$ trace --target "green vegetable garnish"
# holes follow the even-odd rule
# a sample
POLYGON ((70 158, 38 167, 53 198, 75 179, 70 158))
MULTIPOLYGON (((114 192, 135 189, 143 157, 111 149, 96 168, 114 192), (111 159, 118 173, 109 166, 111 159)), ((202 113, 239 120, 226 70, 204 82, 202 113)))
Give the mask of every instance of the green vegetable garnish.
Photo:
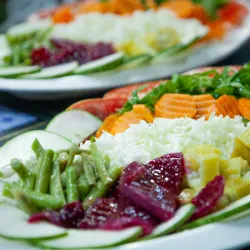
POLYGON ((172 76, 171 80, 161 84, 159 87, 155 88, 144 97, 140 100, 138 96, 138 92, 142 90, 139 88, 135 91, 133 93, 130 100, 127 102, 119 112, 121 114, 132 110, 134 104, 144 104, 153 111, 155 104, 164 94, 171 93, 177 93, 190 94, 192 95, 208 93, 212 95, 217 98, 224 94, 236 96, 238 98, 243 97, 250 98, 250 64, 246 64, 245 66, 235 73, 228 68, 225 68, 221 74, 214 70, 210 70, 202 73, 190 75, 184 75, 176 74, 172 76), (211 77, 212 74, 215 77, 211 77))

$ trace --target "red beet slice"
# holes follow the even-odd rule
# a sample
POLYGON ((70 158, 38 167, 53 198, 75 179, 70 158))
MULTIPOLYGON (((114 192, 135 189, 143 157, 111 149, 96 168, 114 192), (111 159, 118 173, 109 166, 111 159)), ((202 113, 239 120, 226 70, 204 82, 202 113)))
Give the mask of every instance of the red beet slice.
POLYGON ((78 223, 81 221, 84 216, 84 211, 80 202, 73 202, 75 203, 68 204, 62 208, 63 209, 53 211, 53 210, 39 212, 31 216, 28 221, 30 223, 34 223, 42 221, 47 221, 64 228, 76 228, 78 227, 78 223))
POLYGON ((93 229, 100 228, 106 221, 109 216, 118 212, 118 203, 115 199, 111 198, 98 198, 94 204, 90 207, 88 209, 84 217, 80 223, 79 222, 79 227, 83 229, 93 229))
POLYGON ((161 221, 166 221, 173 217, 174 213, 178 207, 177 195, 170 190, 162 186, 157 185, 153 180, 152 182, 152 176, 148 172, 147 168, 144 165, 134 162, 124 170, 122 175, 120 179, 120 193, 131 201, 136 205, 142 208, 153 216, 161 221))
POLYGON ((147 168, 148 168, 155 182, 159 185, 171 190, 173 192, 177 194, 181 193, 180 192, 181 181, 185 174, 185 167, 184 158, 182 153, 171 153, 158 158, 151 161, 147 164, 147 168))
POLYGON ((196 210, 192 217, 191 216, 191 220, 197 219, 203 217, 213 211, 214 208, 222 196, 224 192, 225 183, 225 179, 222 175, 218 175, 220 176, 217 176, 211 181, 206 185, 206 187, 201 190, 197 196, 192 199, 192 203, 196 206, 196 210))

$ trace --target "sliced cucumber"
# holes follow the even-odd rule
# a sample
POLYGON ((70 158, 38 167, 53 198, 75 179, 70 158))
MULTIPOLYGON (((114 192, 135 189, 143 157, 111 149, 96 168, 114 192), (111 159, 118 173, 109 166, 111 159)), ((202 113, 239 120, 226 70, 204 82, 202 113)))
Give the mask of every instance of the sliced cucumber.
POLYGON ((152 58, 152 56, 148 54, 143 54, 141 55, 140 55, 130 58, 125 62, 123 64, 120 68, 121 69, 127 69, 134 68, 141 65, 145 64, 151 60, 152 58))
POLYGON ((56 133, 69 139, 78 144, 87 138, 95 132, 99 128, 102 123, 102 121, 98 118, 88 112, 79 110, 68 110, 70 111, 65 111, 59 114, 53 118, 47 126, 45 130, 48 131, 56 133))
POLYGON ((64 229, 45 222, 31 224, 27 222, 28 217, 23 211, 15 207, 5 204, 0 204, 0 215, 1 219, 0 228, 0 234, 1 236, 13 239, 30 240, 38 240, 52 238, 62 236, 67 234, 66 230, 64 229))
POLYGON ((77 68, 78 64, 77 62, 69 62, 71 63, 67 63, 59 65, 46 68, 37 73, 35 73, 23 76, 22 78, 29 79, 45 79, 58 77, 67 75, 74 71, 75 68, 77 68))
POLYGON ((36 130, 38 131, 31 131, 20 135, 9 141, 3 145, 0 149, 0 169, 3 174, 3 177, 8 177, 14 174, 14 173, 9 165, 11 158, 17 158, 24 162, 31 159, 35 156, 31 148, 31 146, 35 138, 37 138, 45 149, 59 150, 72 147, 72 143, 71 141, 59 135, 49 132, 36 130))
POLYGON ((177 44, 170 47, 165 50, 164 50, 160 52, 154 57, 153 62, 159 62, 164 61, 171 58, 172 57, 187 49, 193 45, 199 38, 195 37, 193 40, 186 44, 177 44))
POLYGON ((33 22, 29 22, 23 23, 13 26, 8 30, 7 34, 13 36, 28 35, 33 33, 36 31, 43 29, 49 29, 47 28, 51 27, 51 23, 49 21, 45 20, 40 20, 42 21, 33 22))
POLYGON ((187 205, 182 206, 176 213, 173 218, 168 221, 164 223, 162 223, 154 229, 152 233, 148 236, 144 238, 146 239, 149 239, 166 235, 176 230, 186 222, 193 214, 195 210, 195 206, 191 204, 187 204, 187 205))
POLYGON ((0 68, 0 77, 16 77, 22 75, 28 74, 40 71, 41 68, 38 66, 12 66, 8 67, 4 67, 0 68))
POLYGON ((221 210, 217 212, 211 214, 202 218, 196 220, 182 227, 181 230, 195 228, 204 225, 223 220, 228 219, 231 217, 233 217, 249 209, 250 207, 250 195, 248 195, 243 198, 233 203, 221 210))
POLYGON ((117 231, 113 231, 91 230, 67 230, 68 235, 64 237, 54 239, 42 241, 38 243, 39 246, 52 249, 84 249, 101 248, 115 246, 123 243, 127 243, 135 239, 140 235, 142 231, 140 227, 130 228, 125 230, 117 231))
POLYGON ((119 53, 112 54, 108 56, 98 59, 82 65, 83 66, 80 66, 74 70, 74 74, 86 74, 98 72, 112 69, 117 67, 121 65, 123 61, 124 57, 124 53, 121 52, 117 52, 119 53))

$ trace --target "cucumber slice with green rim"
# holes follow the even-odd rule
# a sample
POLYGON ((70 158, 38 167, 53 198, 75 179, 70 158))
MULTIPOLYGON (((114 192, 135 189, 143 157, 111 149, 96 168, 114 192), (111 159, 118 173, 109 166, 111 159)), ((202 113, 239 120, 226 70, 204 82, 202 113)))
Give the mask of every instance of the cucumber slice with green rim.
POLYGON ((75 69, 73 73, 76 74, 86 74, 98 72, 108 70, 113 69, 121 65, 124 59, 124 53, 120 52, 113 54, 107 56, 90 62, 82 65, 75 69))
POLYGON ((98 118, 88 112, 79 110, 68 110, 70 111, 65 111, 59 114, 53 118, 47 126, 45 130, 48 131, 56 133, 69 139, 78 144, 87 138, 91 135, 98 130, 102 123, 102 121, 98 118))
POLYGON ((46 131, 34 130, 36 131, 31 131, 20 135, 14 138, 3 145, 0 149, 0 170, 3 174, 3 178, 9 177, 15 173, 9 165, 11 158, 17 158, 24 162, 31 159, 35 157, 35 155, 32 150, 31 146, 35 138, 37 138, 41 144, 45 149, 60 150, 70 148, 73 144, 71 141, 59 135, 46 131))
POLYGON ((173 218, 168 221, 164 223, 162 223, 154 229, 152 233, 148 236, 143 239, 149 239, 158 237, 166 235, 176 230, 186 222, 193 214, 195 210, 195 206, 192 204, 188 204, 183 206, 175 213, 175 214, 173 218))
POLYGON ((142 232, 141 227, 136 227, 118 231, 114 231, 92 230, 67 230, 68 235, 64 237, 48 240, 38 242, 39 246, 52 249, 84 249, 103 248, 120 245, 121 244, 130 242, 136 239, 142 232))
POLYGON ((130 58, 125 62, 121 65, 120 69, 127 69, 134 68, 141 65, 145 64, 151 60, 152 58, 152 56, 148 54, 143 54, 141 55, 135 56, 131 58, 130 58))
POLYGON ((66 230, 64 229, 45 222, 31 224, 27 222, 28 216, 21 210, 15 207, 5 204, 0 204, 0 214, 1 218, 0 229, 0 235, 4 237, 12 239, 27 240, 37 240, 53 238, 63 236, 67 234, 66 230))
POLYGON ((46 68, 42 69, 40 72, 27 75, 26 75, 20 78, 31 79, 46 79, 58 77, 64 76, 68 75, 73 72, 76 67, 77 69, 78 63, 76 62, 69 62, 71 63, 67 63, 59 65, 46 68))
POLYGON ((241 200, 236 201, 223 209, 219 211, 206 216, 202 218, 196 220, 188 224, 181 227, 181 230, 196 228, 197 227, 215 222, 224 220, 237 215, 249 209, 250 207, 250 195, 248 195, 243 198, 239 199, 241 200))
POLYGON ((51 23, 49 21, 45 20, 40 20, 42 21, 33 22, 29 22, 18 24, 14 26, 13 26, 8 30, 7 35, 13 36, 28 35, 33 33, 42 29, 47 29, 51 27, 51 23))
POLYGON ((170 47, 165 50, 164 50, 160 52, 153 58, 153 62, 159 62, 163 61, 167 59, 171 59, 171 57, 172 57, 183 51, 187 49, 191 46, 198 40, 201 39, 196 37, 188 43, 186 44, 177 44, 170 47))
POLYGON ((0 77, 15 77, 19 76, 36 72, 40 71, 42 69, 38 66, 12 66, 8 67, 4 67, 0 68, 0 77))

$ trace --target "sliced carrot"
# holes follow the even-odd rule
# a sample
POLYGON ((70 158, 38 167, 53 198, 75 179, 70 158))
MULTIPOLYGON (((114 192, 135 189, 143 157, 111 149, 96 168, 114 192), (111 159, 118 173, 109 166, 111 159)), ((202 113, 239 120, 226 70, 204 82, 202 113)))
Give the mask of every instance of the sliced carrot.
POLYGON ((197 119, 201 117, 206 116, 208 109, 211 105, 215 103, 215 100, 212 95, 208 94, 203 94, 205 95, 197 95, 193 96, 193 99, 196 104, 196 106, 197 112, 194 118, 195 119, 197 119))
POLYGON ((228 115, 232 118, 233 118, 237 115, 240 115, 240 112, 238 108, 238 103, 235 97, 234 96, 224 95, 220 97, 219 97, 216 102, 218 106, 219 103, 224 109, 228 115))
POLYGON ((53 15, 52 19, 54 23, 68 23, 74 20, 74 15, 71 8, 67 6, 63 6, 61 7, 57 10, 55 12, 53 15))
POLYGON ((193 100, 192 96, 191 96, 187 94, 164 94, 158 101, 155 106, 155 115, 156 117, 169 118, 171 119, 185 117, 193 118, 196 114, 197 113, 196 106, 195 102, 193 100))
POLYGON ((176 1, 174 0, 170 0, 172 1, 163 2, 160 6, 160 8, 166 8, 176 13, 179 17, 183 18, 187 18, 191 16, 194 8, 194 4, 189 0, 180 0, 176 1))
POLYGON ((103 131, 109 132, 110 133, 113 127, 114 123, 116 120, 120 115, 121 114, 115 114, 108 116, 104 121, 99 129, 96 133, 96 137, 98 138, 102 135, 103 131))
POLYGON ((153 116, 148 108, 147 108, 143 105, 134 105, 133 110, 130 111, 123 114, 116 119, 113 126, 111 130, 111 134, 116 135, 114 134, 123 132, 128 129, 130 124, 139 124, 141 120, 144 120, 148 122, 152 122, 153 120, 153 116))
POLYGON ((207 117, 209 117, 214 111, 216 115, 229 116, 230 118, 234 118, 236 115, 240 115, 240 112, 238 108, 238 103, 235 97, 234 96, 224 95, 223 95, 216 100, 215 104, 211 105, 208 109, 207 117))
POLYGON ((250 120, 250 99, 246 98, 242 98, 238 100, 238 108, 241 114, 245 119, 250 120))

